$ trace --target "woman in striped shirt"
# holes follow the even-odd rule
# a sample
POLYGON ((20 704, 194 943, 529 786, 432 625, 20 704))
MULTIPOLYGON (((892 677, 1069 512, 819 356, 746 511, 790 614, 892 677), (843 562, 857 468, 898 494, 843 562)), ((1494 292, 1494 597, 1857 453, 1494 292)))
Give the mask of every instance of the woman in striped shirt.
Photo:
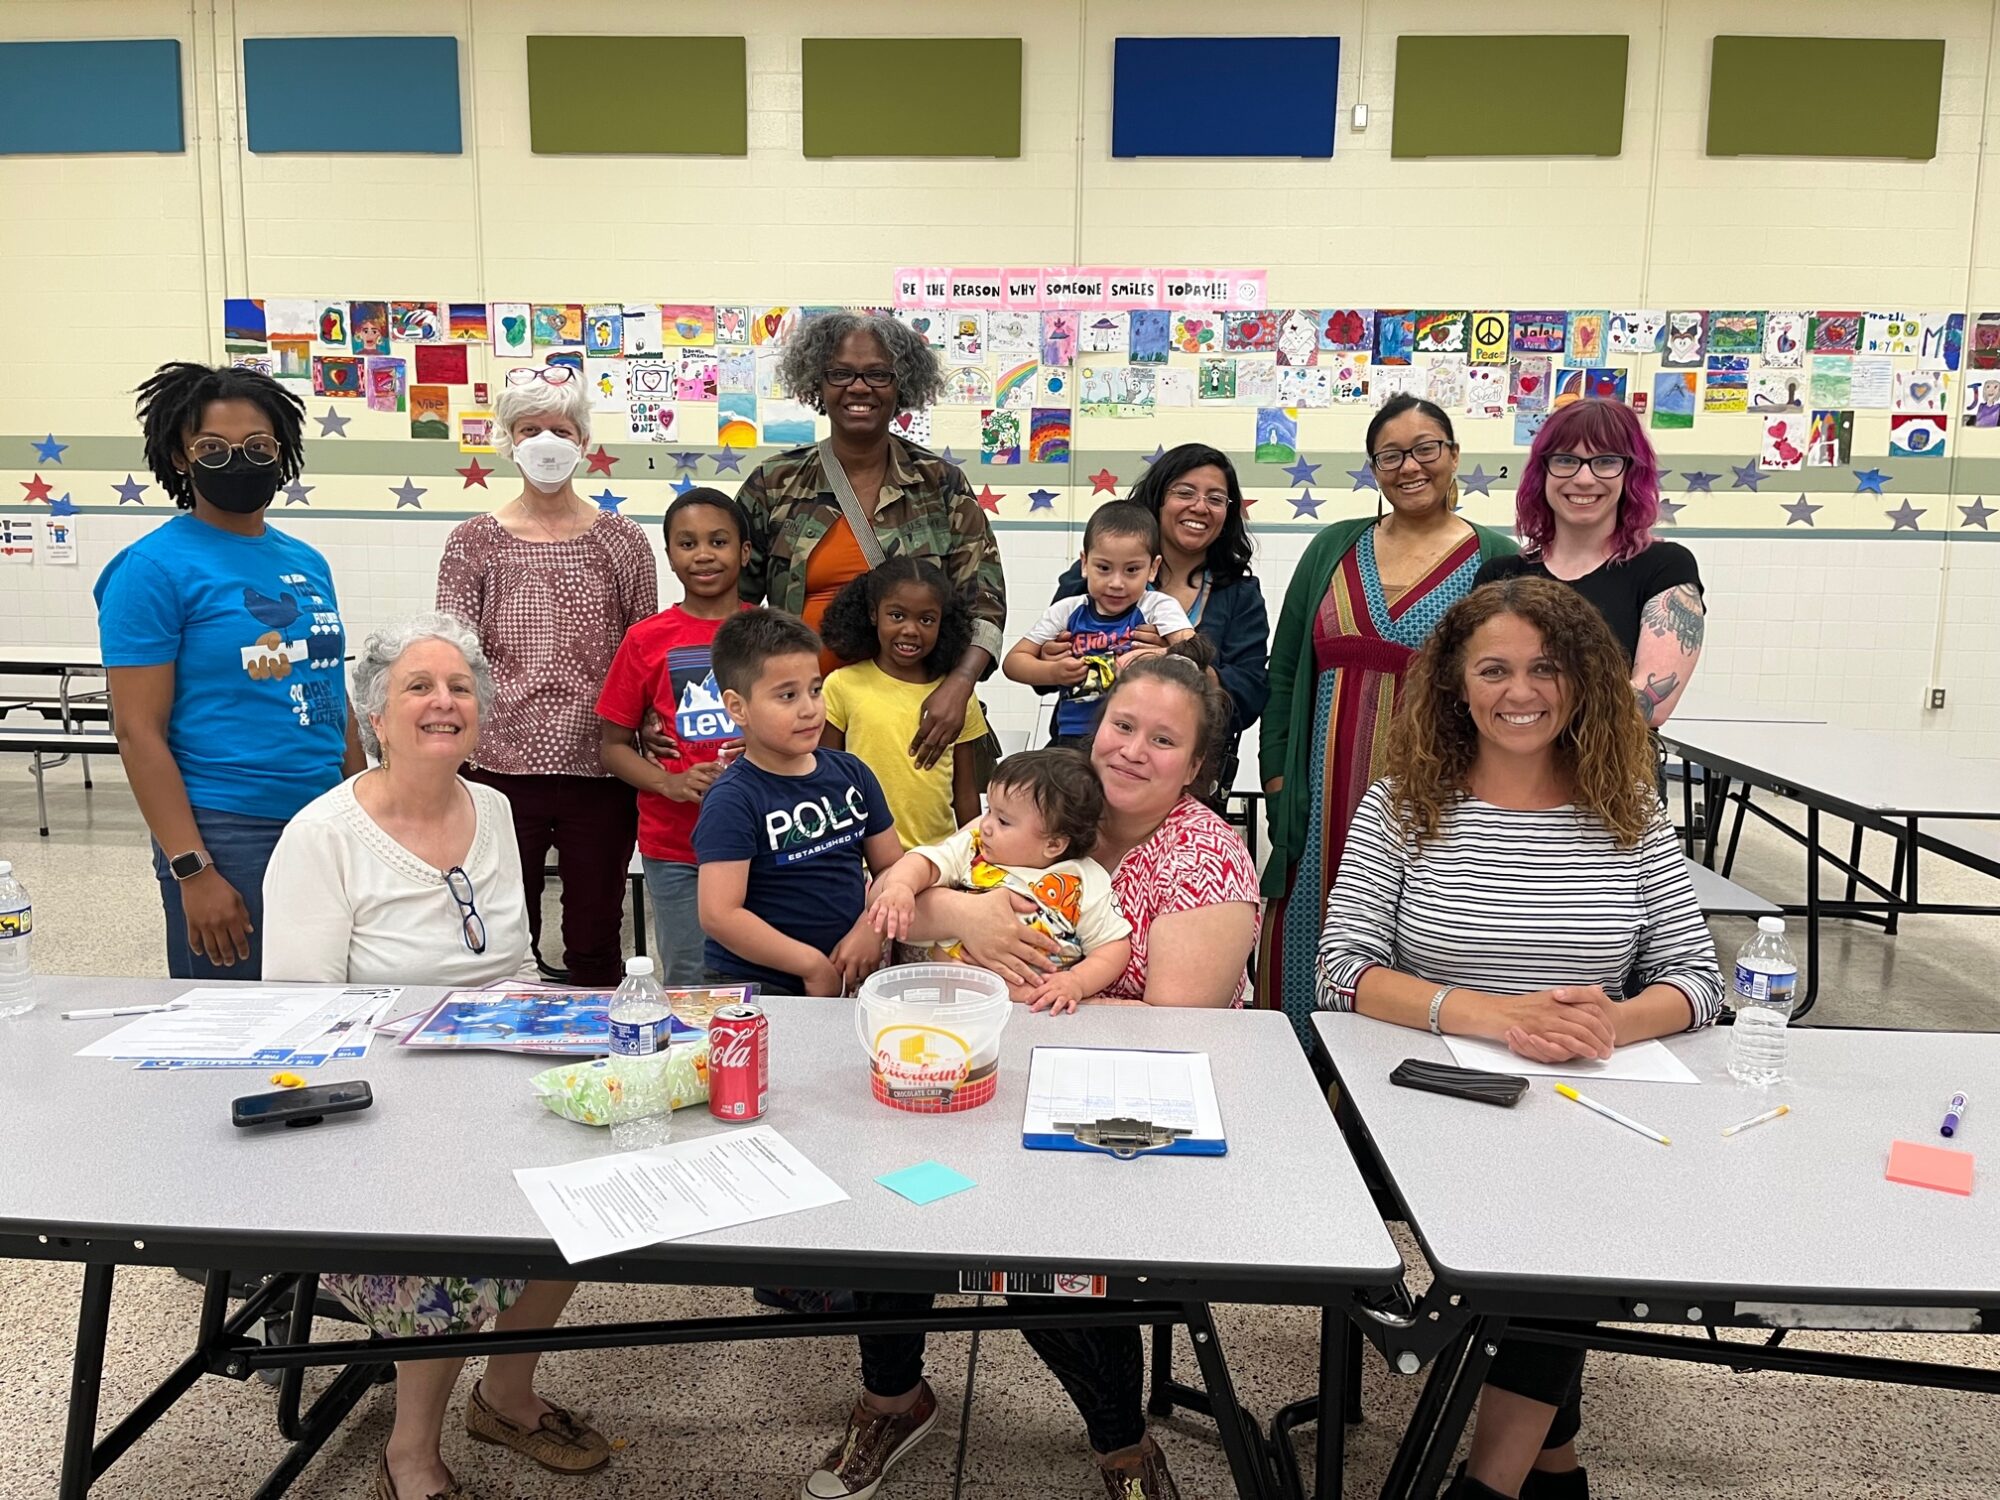
MULTIPOLYGON (((1609 1057, 1614 1046, 1707 1025, 1720 1011, 1723 991, 1713 946, 1675 839, 1655 797, 1649 734, 1631 693, 1623 653, 1596 610, 1571 589, 1526 576, 1481 587, 1452 607, 1411 664, 1387 752, 1394 775, 1372 786, 1357 810, 1318 949, 1318 1004, 1415 1028, 1499 1040, 1524 1057, 1546 1062, 1609 1057)), ((1506 1340, 1481 1392, 1478 1429, 1455 1496, 1571 1497, 1588 1494, 1572 1443, 1579 1424, 1582 1351, 1506 1340)))

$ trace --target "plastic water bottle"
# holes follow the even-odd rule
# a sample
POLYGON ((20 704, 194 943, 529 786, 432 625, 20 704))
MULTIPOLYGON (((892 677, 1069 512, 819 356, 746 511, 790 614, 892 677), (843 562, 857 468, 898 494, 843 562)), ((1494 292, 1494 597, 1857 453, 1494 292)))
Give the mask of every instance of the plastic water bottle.
POLYGON ((26 888, 13 876, 11 863, 0 860, 0 1019, 21 1014, 32 1008, 32 907, 26 888))
POLYGON ((1787 1057, 1787 1027, 1794 1005, 1798 967, 1785 938, 1783 918, 1767 916, 1758 919, 1758 932, 1740 951, 1736 961, 1732 1005, 1735 1013, 1729 1071, 1739 1082, 1766 1085, 1783 1078, 1787 1057))
MULTIPOLYGON (((609 1013, 611 1056, 622 1058, 655 1060, 660 1068, 666 1068, 669 1038, 670 1010, 653 975, 652 959, 642 956, 626 960, 626 975, 613 998, 609 1013)), ((668 1108, 610 1125, 615 1151, 633 1151, 668 1144, 672 1131, 672 1110, 668 1108)))

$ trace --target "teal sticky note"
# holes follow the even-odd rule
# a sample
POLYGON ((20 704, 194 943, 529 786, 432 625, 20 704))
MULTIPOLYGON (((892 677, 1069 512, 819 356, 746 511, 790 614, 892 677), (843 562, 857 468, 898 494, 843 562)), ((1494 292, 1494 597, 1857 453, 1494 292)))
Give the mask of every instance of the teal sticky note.
POLYGON ((925 1162, 876 1178, 878 1183, 915 1204, 922 1206, 976 1186, 974 1180, 937 1162, 925 1162))

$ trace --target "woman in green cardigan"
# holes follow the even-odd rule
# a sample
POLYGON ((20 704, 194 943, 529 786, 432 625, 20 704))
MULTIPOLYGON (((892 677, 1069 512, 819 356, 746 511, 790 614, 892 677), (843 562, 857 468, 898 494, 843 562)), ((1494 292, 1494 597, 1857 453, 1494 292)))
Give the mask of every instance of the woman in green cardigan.
POLYGON ((1385 769, 1377 764, 1406 664, 1448 608, 1469 593, 1484 561, 1519 550, 1510 536, 1465 522, 1456 514, 1458 449, 1449 418, 1439 407, 1409 394, 1386 402, 1367 429, 1366 453, 1387 513, 1330 526, 1310 543, 1294 572, 1277 625, 1270 663, 1271 696, 1259 739, 1272 849, 1262 880, 1268 906, 1258 970, 1259 1004, 1286 1011, 1310 1052, 1316 947, 1353 812, 1365 790, 1385 769))

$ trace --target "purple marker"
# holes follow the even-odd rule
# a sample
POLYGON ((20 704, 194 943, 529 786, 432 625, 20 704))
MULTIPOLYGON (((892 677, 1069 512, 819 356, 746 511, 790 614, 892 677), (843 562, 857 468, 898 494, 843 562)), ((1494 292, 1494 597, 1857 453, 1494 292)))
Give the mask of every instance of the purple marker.
POLYGON ((1968 1106, 1968 1096, 1962 1091, 1953 1095, 1941 1126, 1941 1135, 1948 1138, 1954 1136, 1961 1122, 1961 1118, 1968 1106))

